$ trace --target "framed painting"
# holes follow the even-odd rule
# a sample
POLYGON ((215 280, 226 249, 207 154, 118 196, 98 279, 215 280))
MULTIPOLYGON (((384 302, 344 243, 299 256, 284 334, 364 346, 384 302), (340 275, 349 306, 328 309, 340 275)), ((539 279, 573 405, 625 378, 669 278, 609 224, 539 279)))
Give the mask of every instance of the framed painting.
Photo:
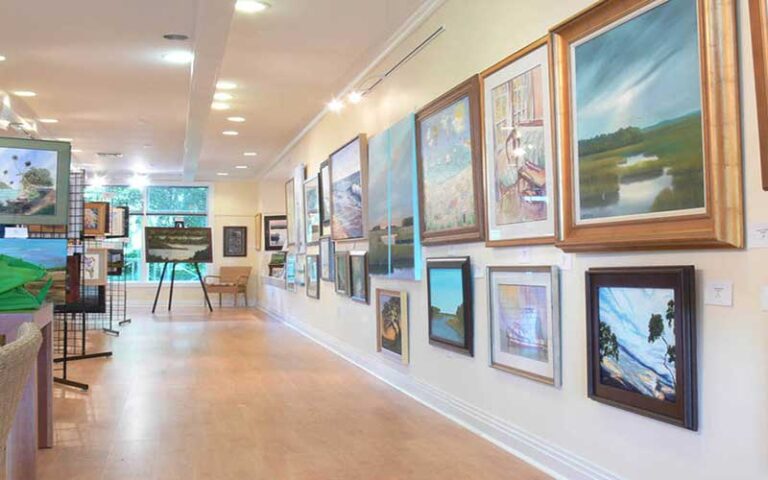
POLYGON ((398 360, 404 365, 409 364, 409 336, 408 313, 408 291, 397 291, 382 289, 376 289, 377 327, 377 351, 381 352, 387 356, 398 360))
POLYGON ((108 250, 104 248, 88 248, 83 256, 82 276, 84 285, 89 286, 104 286, 107 284, 108 270, 108 250))
POLYGON ((365 239, 366 230, 365 220, 367 164, 368 164, 367 137, 362 133, 330 155, 329 172, 331 187, 331 234, 334 241, 348 241, 365 239))
POLYGON ((125 265, 125 259, 124 252, 123 248, 109 248, 108 251, 107 268, 108 272, 108 276, 122 276, 125 265))
POLYGON ((109 230, 106 236, 113 238, 127 238, 129 231, 129 207, 125 206, 110 206, 109 211, 110 216, 109 225, 109 230))
POLYGON ((479 76, 473 76, 422 108, 416 115, 416 129, 421 243, 427 245, 481 241, 485 239, 483 180, 482 170, 481 95, 479 76))
POLYGON ((164 227, 145 227, 145 263, 213 263, 212 233, 210 228, 186 228, 164 227))
POLYGON ((486 246, 506 246, 554 243, 556 238, 557 206, 552 104, 548 38, 544 37, 522 49, 481 73, 484 110, 483 127, 486 157, 486 246))
POLYGON ((306 179, 306 167, 302 164, 294 168, 294 202, 296 242, 297 253, 305 253, 307 243, 306 240, 306 230, 304 210, 304 183, 306 179))
POLYGON ((109 230, 110 206, 109 202, 85 202, 83 209, 83 223, 84 235, 87 237, 95 237, 106 236, 109 230))
POLYGON ((296 221, 295 198, 294 189, 295 191, 294 179, 292 178, 286 182, 285 187, 286 223, 287 221, 286 241, 286 245, 290 246, 295 244, 296 238, 296 221))
POLYGON ((321 189, 319 176, 312 176, 304 182, 304 203, 305 235, 307 245, 317 245, 321 236, 321 213, 320 209, 321 189))
POLYGON ((361 251, 351 251, 349 258, 350 296, 352 300, 362 303, 369 303, 368 263, 368 256, 367 252, 361 251))
MULTIPOLYGON (((44 239, 0 238, 0 255, 23 261, 41 268, 46 271, 45 276, 38 280, 26 283, 24 287, 36 296, 45 288, 49 281, 52 282, 45 299, 55 305, 61 305, 66 303, 68 257, 67 256, 67 239, 44 239)), ((4 268, 0 266, 0 279, 11 273, 6 273, 4 268)))
POLYGON ((487 268, 490 329, 490 363, 492 367, 559 387, 561 383, 561 369, 559 293, 559 272, 557 267, 512 267, 494 266, 487 268))
POLYGON ((586 274, 587 293, 588 391, 591 399, 692 430, 697 430, 695 277, 695 269, 691 266, 591 269, 586 274))
POLYGON ((223 257, 247 257, 247 227, 243 226, 225 226, 223 229, 223 257))
POLYGON ((472 294, 470 257, 428 258, 427 260, 428 312, 429 340, 431 344, 473 357, 474 345, 473 299, 472 294))
POLYGON ((284 273, 285 271, 286 289, 289 291, 295 292, 297 290, 296 286, 297 282, 297 258, 296 253, 290 252, 285 256, 284 273))
POLYGON ((288 228, 287 215, 264 215, 264 247, 265 251, 278 251, 283 249, 287 242, 288 228))
POLYGON ((312 254, 306 256, 306 273, 307 277, 306 288, 306 293, 308 297, 315 299, 319 299, 320 295, 319 274, 318 276, 319 264, 319 255, 312 254))
POLYGON ((319 246, 320 256, 320 276, 322 280, 331 282, 335 280, 334 273, 334 251, 335 253, 334 243, 330 237, 321 237, 319 246))
POLYGON ((757 103, 758 121, 758 128, 760 143, 760 153, 762 168, 762 184, 763 190, 768 191, 768 5, 765 0, 749 0, 750 22, 757 103))
POLYGON ((563 229, 559 246, 567 251, 591 251, 654 248, 742 248, 744 241, 741 161, 741 138, 735 1, 729 0, 612 0, 601 2, 552 30, 555 75, 559 81, 556 91, 560 122, 563 229))
POLYGON ((254 225, 255 229, 254 238, 254 246, 256 251, 261 251, 263 247, 262 246, 262 232, 264 220, 263 215, 260 213, 255 216, 255 221, 254 225))
POLYGON ((298 287, 306 287, 306 254, 296 254, 296 283, 298 287))
POLYGON ((350 296, 350 255, 348 251, 336 251, 334 256, 335 272, 335 287, 336 293, 341 295, 350 296))
POLYGON ((0 137, 0 224, 12 224, 66 225, 68 221, 69 205, 70 166, 71 144, 64 142, 20 139, 0 137))
POLYGON ((320 237, 331 236, 331 191, 330 168, 329 159, 321 163, 319 171, 320 195, 320 215, 321 219, 320 228, 320 237))

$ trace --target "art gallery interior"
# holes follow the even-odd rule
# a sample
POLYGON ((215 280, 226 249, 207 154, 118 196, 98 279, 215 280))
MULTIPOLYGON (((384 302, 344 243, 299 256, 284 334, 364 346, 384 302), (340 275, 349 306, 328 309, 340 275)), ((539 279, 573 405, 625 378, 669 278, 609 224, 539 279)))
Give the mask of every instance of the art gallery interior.
POLYGON ((0 480, 493 479, 643 480, 647 479, 756 480, 768 478, 768 5, 766 0, 171 0, 100 1, 2 0, 0 39, 0 480))

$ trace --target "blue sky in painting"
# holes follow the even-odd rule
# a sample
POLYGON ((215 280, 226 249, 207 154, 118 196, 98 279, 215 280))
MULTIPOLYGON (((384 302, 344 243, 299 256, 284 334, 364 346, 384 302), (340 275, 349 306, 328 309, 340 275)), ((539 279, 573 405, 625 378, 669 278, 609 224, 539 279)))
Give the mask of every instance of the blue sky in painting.
POLYGON ((611 133, 626 126, 646 127, 700 110, 700 88, 696 0, 670 0, 576 47, 575 52, 577 124, 578 140, 588 139, 600 134, 611 133))
POLYGON ((379 225, 386 224, 388 215, 387 194, 387 172, 388 170, 389 130, 369 138, 368 147, 369 162, 368 167, 368 219, 370 228, 379 225))
POLYGON ((62 268, 66 266, 67 248, 67 239, 0 239, 0 254, 24 260, 30 263, 41 266, 47 269, 52 268, 62 268))
POLYGON ((392 153, 391 203, 391 216, 394 224, 400 224, 403 218, 414 216, 414 206, 413 189, 415 180, 414 176, 415 154, 415 128, 414 117, 410 115, 390 128, 390 146, 392 153))
POLYGON ((333 155, 331 160, 332 164, 332 177, 333 182, 344 179, 360 170, 360 142, 356 140, 333 155))
POLYGON ((31 167, 48 169, 51 173, 51 177, 55 182, 57 171, 57 165, 58 153, 54 151, 11 148, 0 148, 0 182, 8 184, 11 179, 15 182, 14 187, 19 187, 21 179, 20 174, 26 169, 25 162, 31 162, 31 167), (13 156, 17 156, 18 160, 13 160, 13 156))
POLYGON ((471 166, 471 134, 469 97, 464 97, 442 110, 423 120, 421 127, 421 135, 424 175, 427 181, 438 185, 452 178, 471 166))
POLYGON ((440 308, 441 311, 447 313, 455 313, 458 306, 463 303, 463 295, 462 272, 460 268, 438 268, 430 270, 430 289, 431 305, 440 308))

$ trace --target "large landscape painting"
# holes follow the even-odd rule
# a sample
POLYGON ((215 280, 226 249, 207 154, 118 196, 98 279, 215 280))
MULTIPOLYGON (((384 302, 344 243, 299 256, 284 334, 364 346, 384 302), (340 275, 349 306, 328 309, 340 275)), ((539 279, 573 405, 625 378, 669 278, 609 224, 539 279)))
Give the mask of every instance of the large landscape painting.
POLYGON ((693 0, 669 0, 621 21, 573 46, 575 101, 574 121, 577 143, 574 147, 577 160, 575 190, 578 222, 615 220, 701 212, 705 206, 705 192, 699 52, 697 21, 697 2, 693 0))
POLYGON ((163 263, 167 262, 184 263, 213 263, 211 228, 166 228, 146 227, 145 231, 146 263, 163 263))
POLYGON ((364 238, 363 183, 362 163, 363 149, 360 138, 359 137, 331 155, 331 191, 332 213, 331 224, 333 240, 342 240, 364 238))
POLYGON ((44 278, 38 281, 28 283, 25 287, 31 292, 38 293, 50 280, 54 280, 45 300, 58 305, 66 303, 67 253, 67 239, 0 239, 0 255, 4 255, 36 265, 44 269, 48 272, 44 278))

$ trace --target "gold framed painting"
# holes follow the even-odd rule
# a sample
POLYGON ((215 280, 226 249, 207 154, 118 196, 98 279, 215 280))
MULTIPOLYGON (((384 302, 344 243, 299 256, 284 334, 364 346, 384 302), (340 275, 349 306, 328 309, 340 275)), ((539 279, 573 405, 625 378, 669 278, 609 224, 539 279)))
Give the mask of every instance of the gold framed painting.
POLYGON ((255 216, 255 241, 254 245, 256 251, 262 251, 262 238, 263 218, 263 214, 260 213, 255 216))
POLYGON ((84 233, 85 237, 94 237, 105 236, 109 230, 110 206, 109 202, 85 202, 83 211, 84 233))
POLYGON ((558 81, 556 91, 561 148, 562 204, 562 232, 558 246, 567 251, 592 251, 673 248, 743 248, 743 217, 740 116, 735 1, 729 0, 604 0, 552 29, 552 68, 558 81))
POLYGON ((768 2, 764 0, 749 0, 751 36, 755 77, 756 99, 758 118, 758 127, 760 142, 760 153, 762 169, 762 184, 763 190, 768 191, 768 2))

